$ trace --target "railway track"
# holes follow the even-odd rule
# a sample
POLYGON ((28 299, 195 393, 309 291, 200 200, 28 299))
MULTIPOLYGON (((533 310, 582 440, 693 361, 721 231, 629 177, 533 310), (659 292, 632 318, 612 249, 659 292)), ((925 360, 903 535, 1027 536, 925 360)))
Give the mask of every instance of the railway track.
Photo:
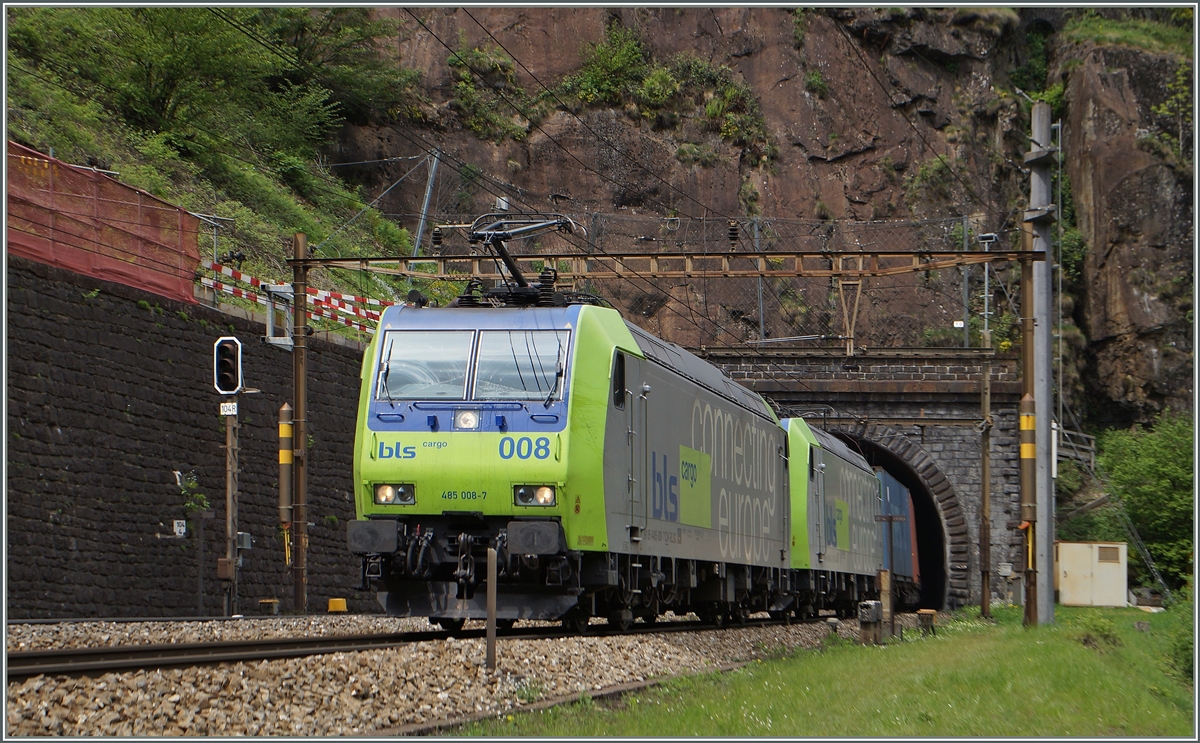
MULTIPOLYGON (((486 637, 484 629, 468 629, 451 633, 444 631, 421 631, 397 633, 244 640, 221 642, 149 644, 11 652, 6 653, 8 682, 19 681, 39 675, 91 676, 111 672, 128 672, 143 669, 181 667, 237 662, 248 662, 344 652, 388 649, 419 642, 444 640, 452 636, 461 639, 486 637)), ((634 624, 624 633, 604 625, 591 625, 587 634, 597 636, 690 631, 718 629, 714 625, 693 621, 661 621, 647 624, 634 624)), ((528 639, 545 639, 565 636, 562 627, 524 627, 498 632, 498 637, 528 639)), ((767 626, 782 623, 771 619, 751 619, 741 626, 767 626)))

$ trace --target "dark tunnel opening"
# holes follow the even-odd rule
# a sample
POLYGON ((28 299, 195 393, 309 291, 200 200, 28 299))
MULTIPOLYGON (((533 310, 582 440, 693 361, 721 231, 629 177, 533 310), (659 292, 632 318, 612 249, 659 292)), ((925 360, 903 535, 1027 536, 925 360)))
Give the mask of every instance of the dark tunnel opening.
POLYGON ((940 610, 945 609, 948 575, 947 552, 943 527, 932 493, 919 475, 901 458, 885 448, 867 439, 840 432, 835 433, 853 449, 861 453, 872 467, 881 467, 909 490, 912 497, 917 540, 918 561, 921 578, 920 608, 940 610))

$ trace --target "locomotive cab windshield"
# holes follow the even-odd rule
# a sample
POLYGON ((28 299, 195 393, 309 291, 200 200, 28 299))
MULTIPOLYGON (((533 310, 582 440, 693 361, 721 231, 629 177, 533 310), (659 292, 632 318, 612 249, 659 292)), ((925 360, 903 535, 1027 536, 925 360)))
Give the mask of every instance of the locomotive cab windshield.
POLYGON ((563 397, 570 332, 566 330, 520 330, 447 330, 443 331, 393 330, 385 334, 378 373, 377 401, 392 402, 401 400, 543 401, 546 405, 563 397))

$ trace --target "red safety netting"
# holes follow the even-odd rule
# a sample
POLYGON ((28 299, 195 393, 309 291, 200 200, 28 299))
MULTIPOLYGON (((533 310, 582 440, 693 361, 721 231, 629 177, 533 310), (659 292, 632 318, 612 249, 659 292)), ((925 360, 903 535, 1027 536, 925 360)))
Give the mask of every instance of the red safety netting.
POLYGON ((8 253, 94 277, 127 285, 183 302, 194 303, 193 286, 200 257, 197 242, 200 221, 185 210, 90 169, 74 167, 9 140, 7 155, 7 222, 6 241, 8 253))

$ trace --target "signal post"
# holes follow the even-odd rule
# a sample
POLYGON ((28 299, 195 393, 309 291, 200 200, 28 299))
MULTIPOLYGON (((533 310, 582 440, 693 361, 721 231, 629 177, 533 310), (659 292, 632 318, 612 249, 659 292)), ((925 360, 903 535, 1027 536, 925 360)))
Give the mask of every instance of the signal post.
POLYGON ((229 398, 220 404, 220 413, 225 419, 226 439, 226 556, 218 560, 218 578, 225 582, 224 613, 227 617, 237 612, 238 536, 237 503, 239 467, 238 462, 238 394, 243 388, 241 341, 235 337, 228 336, 217 339, 214 344, 214 386, 219 393, 229 398))

